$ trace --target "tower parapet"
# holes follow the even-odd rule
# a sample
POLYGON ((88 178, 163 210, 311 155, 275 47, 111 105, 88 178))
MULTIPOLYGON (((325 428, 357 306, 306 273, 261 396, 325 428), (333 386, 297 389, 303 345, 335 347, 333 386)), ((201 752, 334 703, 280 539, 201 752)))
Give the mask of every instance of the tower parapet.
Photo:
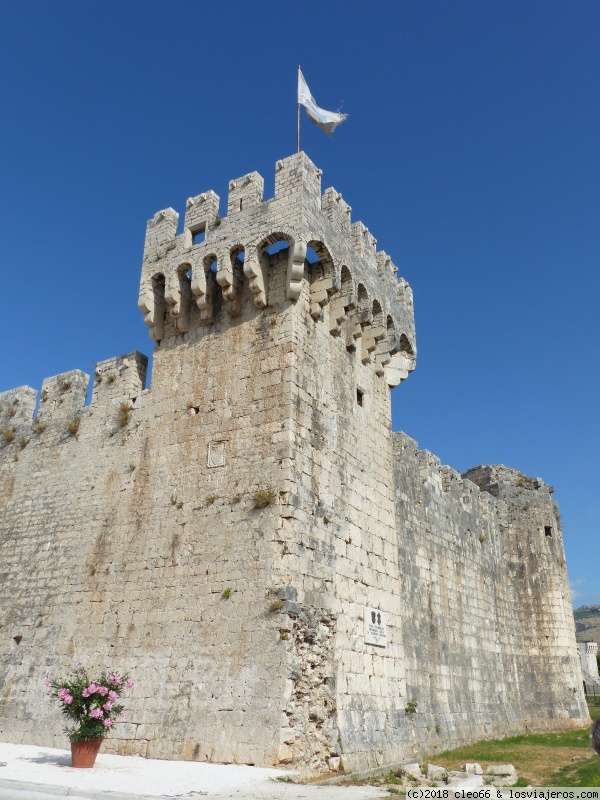
POLYGON ((231 318, 241 315, 241 296, 247 284, 258 309, 272 305, 271 289, 276 265, 274 252, 287 249, 287 271, 285 279, 285 300, 296 303, 305 284, 309 286, 311 316, 316 320, 326 317, 331 335, 342 336, 350 350, 360 347, 362 361, 373 363, 376 373, 385 376, 389 386, 395 386, 415 368, 416 350, 412 294, 406 280, 396 278, 397 271, 386 252, 376 250, 376 240, 362 222, 351 222, 350 207, 332 187, 321 194, 321 173, 303 152, 276 163, 274 199, 263 200, 264 181, 257 171, 230 181, 226 217, 219 217, 219 197, 212 191, 188 199, 183 234, 176 235, 178 214, 172 209, 161 210, 148 222, 140 287, 139 306, 152 339, 158 343, 171 335, 187 334, 193 325, 211 325, 221 304, 231 318))

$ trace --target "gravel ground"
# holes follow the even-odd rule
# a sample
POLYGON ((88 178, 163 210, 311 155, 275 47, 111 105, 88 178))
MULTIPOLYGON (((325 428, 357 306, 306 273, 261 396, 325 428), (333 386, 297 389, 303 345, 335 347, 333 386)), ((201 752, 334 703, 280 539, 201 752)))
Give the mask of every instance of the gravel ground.
POLYGON ((198 762, 179 762, 100 754, 92 770, 72 769, 70 751, 33 746, 0 743, 0 800, 38 800, 68 797, 72 800, 113 800, 171 798, 185 798, 189 800, 206 797, 215 800, 234 798, 238 800, 362 800, 391 797, 385 790, 367 786, 332 786, 304 785, 277 781, 276 778, 289 778, 295 774, 283 770, 259 768, 242 765, 223 765, 198 762))

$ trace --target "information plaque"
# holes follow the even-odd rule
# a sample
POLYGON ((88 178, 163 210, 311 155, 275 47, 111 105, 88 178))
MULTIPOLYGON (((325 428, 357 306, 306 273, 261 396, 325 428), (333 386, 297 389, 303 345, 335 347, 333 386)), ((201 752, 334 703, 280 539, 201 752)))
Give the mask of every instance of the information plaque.
POLYGON ((365 643, 373 645, 385 647, 387 643, 386 615, 378 609, 366 607, 364 609, 364 635, 365 643))

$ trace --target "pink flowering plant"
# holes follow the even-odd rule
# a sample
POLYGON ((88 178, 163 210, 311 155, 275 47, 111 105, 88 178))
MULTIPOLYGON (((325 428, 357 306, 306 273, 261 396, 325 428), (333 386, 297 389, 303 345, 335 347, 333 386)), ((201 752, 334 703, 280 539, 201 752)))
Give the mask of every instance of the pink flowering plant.
POLYGON ((47 695, 55 698, 59 701, 62 713, 74 723, 64 729, 71 742, 75 742, 95 738, 102 738, 108 735, 112 727, 119 718, 125 716, 126 712, 121 701, 133 687, 134 683, 127 675, 120 676, 116 671, 108 674, 103 672, 98 680, 90 680, 87 672, 79 661, 72 674, 71 680, 59 681, 46 680, 47 695))

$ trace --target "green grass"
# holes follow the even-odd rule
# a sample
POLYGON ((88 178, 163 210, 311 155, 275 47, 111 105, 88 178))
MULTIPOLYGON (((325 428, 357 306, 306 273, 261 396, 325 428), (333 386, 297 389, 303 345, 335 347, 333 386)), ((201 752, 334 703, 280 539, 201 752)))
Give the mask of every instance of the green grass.
POLYGON ((600 787, 600 758, 595 754, 593 758, 567 765, 555 771, 552 776, 552 782, 547 785, 551 786, 559 786, 600 787))
MULTIPOLYGON (((435 755, 423 760, 444 766, 448 769, 458 769, 466 761, 480 763, 484 769, 491 763, 512 763, 517 770, 520 785, 549 786, 600 786, 600 759, 590 747, 590 729, 563 732, 514 736, 499 740, 484 741, 435 755)), ((590 706, 591 717, 597 716, 600 711, 600 707, 590 706)))

